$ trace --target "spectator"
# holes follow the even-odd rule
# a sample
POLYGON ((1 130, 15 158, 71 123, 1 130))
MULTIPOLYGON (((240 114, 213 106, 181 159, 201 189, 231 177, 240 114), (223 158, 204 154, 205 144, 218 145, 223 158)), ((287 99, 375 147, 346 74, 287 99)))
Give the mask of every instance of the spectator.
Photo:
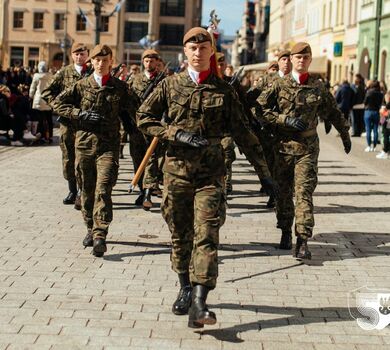
POLYGON ((43 136, 44 140, 50 143, 52 142, 53 132, 52 110, 50 106, 42 99, 41 94, 51 80, 52 78, 52 74, 47 72, 46 62, 42 61, 38 65, 38 73, 34 74, 29 94, 33 101, 32 107, 33 109, 32 134, 35 136, 43 136), (39 124, 39 133, 37 133, 39 124))
POLYGON ((7 139, 9 139, 9 131, 11 128, 11 124, 12 120, 10 110, 10 103, 11 93, 10 89, 6 86, 4 85, 0 85, 0 130, 6 131, 5 135, 2 135, 7 139))
POLYGON ((341 85, 337 91, 335 96, 337 104, 339 108, 342 112, 343 113, 346 120, 349 120, 350 113, 353 106, 354 99, 354 95, 355 95, 354 91, 347 80, 344 80, 341 85))
POLYGON ((360 74, 356 74, 355 77, 354 84, 351 86, 354 91, 354 99, 352 111, 352 137, 360 137, 364 129, 364 104, 363 104, 365 96, 365 85, 364 78, 360 74))
POLYGON ((380 117, 379 112, 384 98, 383 93, 380 92, 380 87, 379 82, 375 80, 376 81, 372 81, 366 94, 364 101, 365 110, 364 113, 364 118, 366 130, 366 134, 367 146, 364 152, 373 152, 376 150, 376 146, 378 142, 378 129, 380 117), (373 145, 371 134, 373 131, 373 145))
POLYGON ((23 140, 34 141, 35 137, 28 131, 26 129, 26 126, 30 119, 31 111, 29 95, 29 86, 25 84, 20 84, 18 87, 18 94, 17 94, 14 102, 12 103, 11 108, 13 115, 12 129, 14 133, 13 136, 13 141, 11 141, 11 146, 24 146, 23 140))
POLYGON ((380 112, 382 129, 383 137, 383 149, 381 153, 376 156, 376 158, 381 159, 387 159, 389 158, 390 146, 389 140, 390 134, 390 90, 386 93, 385 98, 385 105, 383 109, 382 107, 380 112))

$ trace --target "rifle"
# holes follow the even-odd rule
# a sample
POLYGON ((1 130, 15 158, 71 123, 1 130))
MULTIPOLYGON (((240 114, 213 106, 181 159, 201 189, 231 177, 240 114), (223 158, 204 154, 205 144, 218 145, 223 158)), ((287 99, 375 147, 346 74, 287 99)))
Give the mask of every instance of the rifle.
POLYGON ((241 83, 242 77, 241 75, 244 69, 244 66, 242 66, 238 71, 234 73, 234 76, 233 74, 231 81, 230 79, 229 85, 234 86, 234 85, 237 81, 241 83))
MULTIPOLYGON (((147 150, 144 157, 133 178, 128 190, 128 193, 132 193, 144 171, 150 159, 158 144, 159 140, 157 137, 154 137, 147 150)), ((154 80, 150 82, 147 88, 143 94, 141 98, 142 103, 146 98, 150 95, 153 90, 165 77, 165 70, 169 67, 170 63, 169 61, 162 71, 158 74, 154 80)))
POLYGON ((154 89, 165 77, 165 73, 170 64, 170 62, 168 62, 162 71, 157 75, 155 79, 150 82, 142 96, 141 99, 142 102, 146 100, 146 99, 154 89))
POLYGON ((111 75, 112 77, 116 77, 116 75, 121 69, 123 64, 119 64, 119 65, 111 70, 111 75))

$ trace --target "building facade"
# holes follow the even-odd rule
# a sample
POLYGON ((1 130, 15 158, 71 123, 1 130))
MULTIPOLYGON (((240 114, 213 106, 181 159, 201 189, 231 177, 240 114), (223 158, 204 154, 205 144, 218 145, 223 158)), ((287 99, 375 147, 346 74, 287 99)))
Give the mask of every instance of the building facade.
POLYGON ((358 21, 358 0, 271 0, 270 33, 268 51, 268 59, 273 60, 281 49, 291 49, 296 42, 307 41, 312 45, 313 59, 310 71, 318 73, 329 79, 333 85, 346 79, 351 81, 357 69, 358 21))
POLYGON ((361 9, 359 25, 358 67, 360 73, 367 79, 371 79, 376 78, 385 82, 389 87, 390 83, 390 57, 389 53, 390 47, 390 0, 360 0, 360 7, 361 9))
MULTIPOLYGON (((93 0, 0 0, 3 11, 0 12, 0 20, 3 13, 5 21, 0 23, 0 40, 3 34, 0 50, 0 61, 4 67, 15 65, 28 66, 34 68, 40 60, 48 61, 50 66, 59 67, 65 62, 69 62, 69 48, 73 42, 82 42, 93 48, 95 41, 95 14, 93 0), (67 53, 64 60, 65 47, 67 53)), ((109 45, 113 50, 114 57, 116 62, 132 63, 140 63, 140 59, 143 48, 139 43, 141 39, 147 37, 149 43, 159 41, 157 48, 166 60, 170 60, 175 64, 182 49, 182 37, 186 30, 196 25, 200 25, 202 5, 202 0, 126 0, 121 7, 114 11, 119 0, 102 0, 102 12, 100 29, 100 42, 109 45)))
POLYGON ((270 16, 270 5, 269 0, 257 0, 255 1, 245 1, 244 6, 244 11, 242 17, 242 24, 232 45, 232 65, 236 67, 242 65, 252 64, 266 61, 267 59, 266 49, 268 45, 268 39, 270 24, 269 20, 270 16))

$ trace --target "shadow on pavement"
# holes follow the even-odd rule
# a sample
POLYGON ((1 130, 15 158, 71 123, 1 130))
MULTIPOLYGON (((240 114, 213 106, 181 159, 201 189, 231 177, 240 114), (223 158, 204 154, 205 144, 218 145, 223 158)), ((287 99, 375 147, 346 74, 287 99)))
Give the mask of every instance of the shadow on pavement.
MULTIPOLYGON (((243 324, 233 325, 235 326, 219 329, 215 329, 196 331, 195 333, 202 335, 209 335, 218 340, 234 343, 241 343, 246 342, 240 338, 240 334, 249 331, 258 331, 280 327, 285 327, 294 325, 317 324, 325 324, 331 319, 332 322, 343 322, 351 320, 350 311, 348 307, 335 308, 333 307, 317 308, 281 307, 261 305, 252 305, 224 303, 209 305, 211 309, 214 308, 234 310, 241 310, 250 311, 256 314, 260 314, 258 321, 243 324), (261 320, 261 313, 268 314, 283 315, 283 318, 279 317, 272 319, 261 320)), ((356 309, 351 309, 351 312, 355 313, 356 309)))

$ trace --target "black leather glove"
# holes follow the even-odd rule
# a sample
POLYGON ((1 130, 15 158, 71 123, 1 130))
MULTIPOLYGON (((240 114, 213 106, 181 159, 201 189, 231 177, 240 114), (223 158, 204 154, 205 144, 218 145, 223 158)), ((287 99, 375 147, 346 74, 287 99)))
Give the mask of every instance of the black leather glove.
POLYGON ((262 186, 262 187, 267 195, 272 196, 277 199, 279 195, 279 191, 277 186, 271 177, 261 178, 260 182, 262 186))
POLYGON ((346 154, 349 154, 351 150, 352 144, 351 145, 351 140, 349 135, 345 135, 347 136, 340 136, 342 137, 342 141, 344 146, 344 150, 346 154))
POLYGON ((308 128, 308 124, 299 118, 287 117, 286 117, 285 121, 285 125, 293 128, 299 131, 303 131, 307 129, 308 128))
POLYGON ((93 129, 95 129, 100 125, 103 118, 100 114, 94 111, 81 111, 79 115, 79 120, 82 128, 87 129, 89 129, 86 131, 93 131, 93 129))
POLYGON ((324 125, 326 134, 330 134, 328 133, 330 132, 332 128, 332 124, 327 120, 324 120, 324 125))
POLYGON ((175 141, 183 143, 196 148, 199 148, 203 147, 208 146, 208 141, 202 137, 200 136, 190 132, 186 132, 182 130, 178 130, 180 131, 177 131, 175 137, 175 141))

